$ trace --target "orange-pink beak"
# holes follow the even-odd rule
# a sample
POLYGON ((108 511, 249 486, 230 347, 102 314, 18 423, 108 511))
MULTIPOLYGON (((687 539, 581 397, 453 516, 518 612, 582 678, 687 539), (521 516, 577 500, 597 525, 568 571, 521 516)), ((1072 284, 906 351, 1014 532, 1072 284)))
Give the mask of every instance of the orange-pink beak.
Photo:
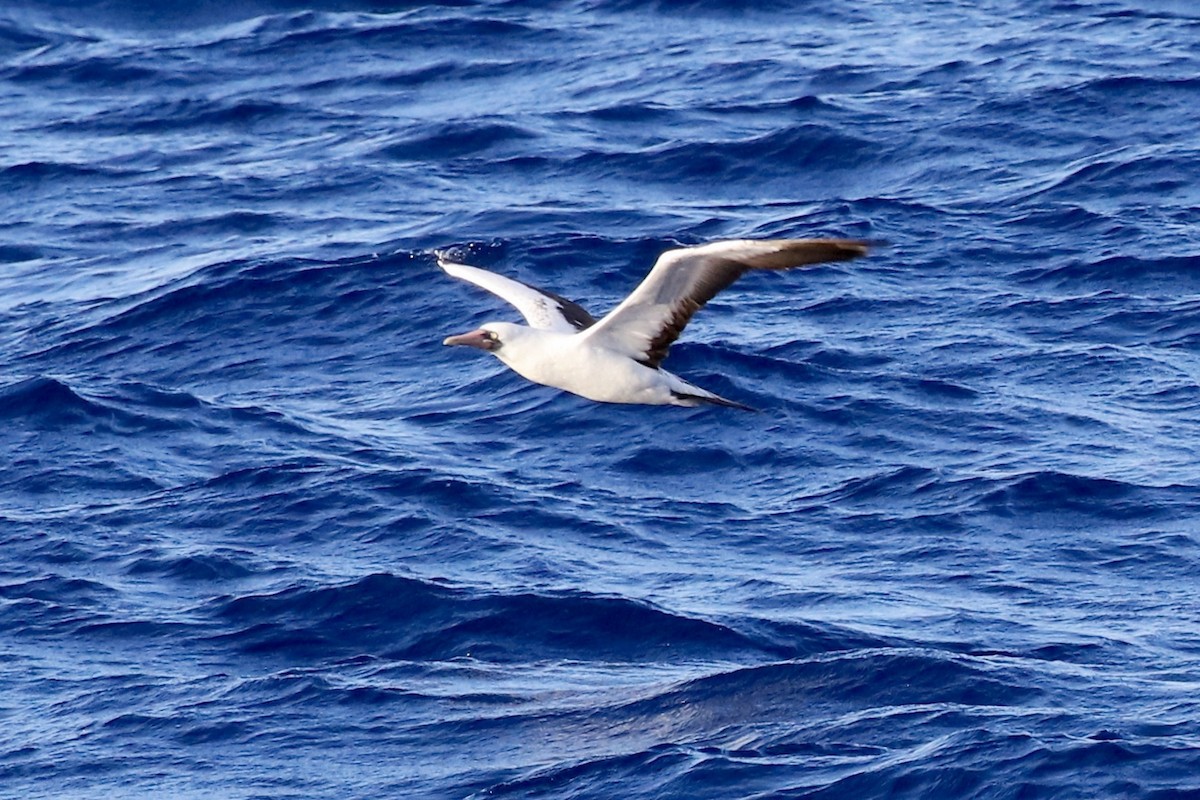
POLYGON ((487 351, 496 349, 497 343, 490 333, 482 328, 471 332, 448 337, 444 340, 443 344, 448 346, 461 345, 473 347, 487 351))

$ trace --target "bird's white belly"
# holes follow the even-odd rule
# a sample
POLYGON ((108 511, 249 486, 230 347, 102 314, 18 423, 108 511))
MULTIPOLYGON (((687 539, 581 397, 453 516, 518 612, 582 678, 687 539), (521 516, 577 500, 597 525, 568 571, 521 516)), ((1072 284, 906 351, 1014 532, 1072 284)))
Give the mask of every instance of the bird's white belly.
POLYGON ((579 338, 567 335, 533 353, 525 354, 519 358, 501 358, 517 373, 532 381, 564 390, 595 401, 619 403, 670 404, 674 402, 669 381, 665 373, 644 366, 626 356, 604 348, 579 346, 579 338))

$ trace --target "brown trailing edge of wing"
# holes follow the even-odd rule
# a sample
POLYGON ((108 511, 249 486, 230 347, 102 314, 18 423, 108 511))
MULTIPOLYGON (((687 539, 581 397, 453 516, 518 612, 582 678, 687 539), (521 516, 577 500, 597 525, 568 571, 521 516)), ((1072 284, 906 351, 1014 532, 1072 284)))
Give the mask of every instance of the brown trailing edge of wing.
POLYGON ((864 240, 836 239, 761 240, 764 245, 778 245, 778 249, 749 255, 739 259, 715 258, 704 265, 687 295, 676 301, 671 316, 648 345, 645 358, 638 361, 646 366, 657 370, 671 347, 693 315, 718 293, 732 284, 744 273, 751 270, 784 270, 809 265, 848 260, 867 255, 872 243, 864 240))

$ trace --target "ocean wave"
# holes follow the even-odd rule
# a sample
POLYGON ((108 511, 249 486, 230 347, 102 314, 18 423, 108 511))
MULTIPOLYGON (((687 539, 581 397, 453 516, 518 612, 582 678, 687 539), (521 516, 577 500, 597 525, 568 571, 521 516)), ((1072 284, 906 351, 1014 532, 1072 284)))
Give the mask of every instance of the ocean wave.
MULTIPOLYGON (((945 786, 948 775, 965 774, 961 764, 1003 753, 1026 753, 1039 747, 1037 737, 1022 729, 1030 716, 1019 706, 1037 700, 1039 693, 982 661, 951 659, 920 652, 867 651, 811 661, 750 667, 690 681, 650 698, 590 712, 580 731, 607 730, 627 743, 590 756, 564 757, 474 789, 472 796, 525 796, 545 790, 587 792, 608 785, 621 785, 634 774, 654 792, 678 797, 699 789, 727 786, 783 796, 806 796, 854 788, 856 796, 873 796, 897 780, 924 787, 945 786), (900 728, 914 732, 902 742, 887 748, 877 745, 879 735, 900 728), (830 708, 842 710, 822 725, 806 723, 815 716, 826 720, 830 708), (697 740, 686 733, 698 727, 715 733, 697 740), (958 731, 941 737, 936 732, 948 728, 958 731), (841 667, 853 673, 843 681, 841 667)), ((971 782, 982 783, 990 773, 981 767, 971 782)), ((570 716, 557 724, 570 731, 575 721, 570 716)))
POLYGON ((808 705, 907 706, 911 704, 985 706, 1019 705, 1037 697, 1041 691, 1005 676, 1003 670, 970 659, 954 658, 935 652, 910 652, 887 649, 858 651, 804 661, 752 666, 692 681, 648 702, 659 707, 672 706, 686 708, 688 713, 721 716, 736 708, 735 718, 767 722, 774 716, 790 716, 797 707, 808 705))
POLYGON ((141 555, 132 560, 126 567, 127 574, 163 577, 170 579, 211 584, 247 578, 255 575, 257 571, 247 564, 247 554, 234 552, 216 552, 182 555, 141 555))
POLYGON ((0 263, 7 263, 12 264, 37 260, 43 257, 45 252, 40 246, 32 244, 18 244, 0 244, 0 263))
POLYGON ((9 578, 0 584, 0 598, 4 601, 0 608, 0 629, 12 636, 36 636, 48 633, 73 634, 86 627, 104 623, 110 617, 106 609, 119 593, 112 587, 99 581, 70 577, 60 574, 48 574, 33 578, 13 580, 9 578))
POLYGON ((51 161, 29 161, 8 166, 0 170, 0 181, 14 189, 50 185, 58 186, 65 181, 89 181, 97 179, 114 180, 129 180, 144 175, 144 170, 108 167, 101 165, 51 161))
POLYGON ((812 10, 793 0, 772 0, 756 5, 751 10, 733 0, 624 0, 596 2, 590 0, 582 6, 592 12, 652 13, 668 16, 683 13, 742 16, 749 10, 758 13, 768 14, 789 11, 799 12, 812 10))
POLYGON ((0 12, 0 78, 10 97, 0 183, 9 201, 0 234, 0 446, 0 620, 7 663, 0 783, 22 797, 126 795, 707 797, 1070 796, 1168 797, 1197 791, 1196 599, 1198 495, 1195 242, 1195 19, 1115 1, 1012 6, 694 2, 261 0, 233 3, 25 0, 0 12), (621 301, 666 248, 724 238, 841 235, 888 240, 867 258, 781 276, 750 276, 712 301, 673 348, 667 368, 762 412, 603 405, 527 382, 491 358, 440 345, 444 336, 517 311, 439 271, 433 250, 457 246, 465 260, 580 299, 598 315, 621 301))
POLYGON ((164 80, 164 76, 159 70, 143 65, 130 64, 125 55, 98 55, 81 58, 73 56, 57 61, 37 61, 24 63, 0 73, 4 77, 17 83, 50 83, 64 81, 76 84, 93 85, 104 87, 125 87, 133 85, 149 85, 164 80))
POLYGON ((862 162, 876 157, 878 146, 867 140, 848 135, 842 129, 815 123, 806 123, 746 138, 723 141, 685 141, 668 143, 631 152, 592 150, 580 154, 559 156, 543 155, 520 155, 492 160, 495 167, 529 173, 566 170, 575 175, 596 177, 613 174, 637 174, 658 183, 730 181, 737 182, 754 165, 766 161, 786 166, 789 174, 804 174, 807 180, 812 173, 837 172, 852 163, 861 166, 862 162))
POLYGON ((28 417, 40 417, 51 423, 72 421, 111 416, 112 410, 84 398, 62 382, 48 377, 28 379, 0 388, 0 415, 9 419, 28 417))
POLYGON ((286 103, 252 97, 232 96, 226 97, 197 99, 191 98, 165 98, 138 102, 128 106, 103 110, 84 118, 75 119, 58 123, 62 127, 81 130, 106 131, 126 131, 140 134, 159 133, 217 126, 229 126, 239 128, 249 125, 272 122, 293 113, 302 113, 299 109, 286 103))
POLYGON ((431 661, 465 657, 502 662, 532 658, 549 660, 563 658, 611 661, 674 661, 719 653, 725 658, 781 653, 802 648, 799 630, 791 629, 787 646, 756 639, 718 623, 677 615, 627 598, 599 596, 581 592, 557 594, 499 594, 435 584, 390 574, 375 574, 341 586, 285 589, 273 594, 234 597, 214 604, 209 610, 227 624, 240 628, 219 638, 245 651, 299 657, 343 658, 365 652, 391 659, 431 661))
POLYGON ((984 494, 978 502, 989 511, 1006 515, 1022 515, 1032 513, 1050 514, 1072 512, 1099 519, 1150 519, 1169 513, 1179 500, 1187 503, 1192 491, 1185 487, 1146 487, 1119 480, 1081 475, 1049 470, 1016 475, 1002 481, 1002 486, 984 494))
POLYGON ((518 141, 535 138, 535 133, 518 126, 478 120, 469 122, 445 122, 436 130, 421 129, 417 136, 384 146, 380 151, 382 156, 402 160, 422 160, 430 158, 458 158, 490 151, 511 141, 518 141))
POLYGON ((8 58, 34 51, 50 44, 52 39, 32 25, 5 14, 0 16, 0 54, 8 58))
POLYGON ((1053 285, 1062 285, 1098 283, 1127 290, 1133 285, 1170 285, 1173 292, 1178 292, 1181 281, 1189 285, 1199 274, 1196 269, 1200 256, 1188 255, 1163 255, 1155 257, 1132 255, 1114 255, 1093 260, 1081 259, 1071 259, 1063 263, 1018 272, 1013 276, 1023 281, 1041 282, 1053 285))
POLYGON ((199 401, 187 394, 160 391, 151 387, 135 387, 131 393, 96 393, 86 396, 61 380, 49 377, 34 377, 0 388, 0 418, 49 431, 77 428, 88 434, 107 433, 130 435, 176 430, 187 424, 179 419, 174 410, 195 408, 199 401))
MULTIPOLYGON (((181 360, 194 370, 186 343, 202 340, 221 345, 215 367, 233 369, 262 364, 260 354, 241 353, 245 331, 280 330, 299 347, 348 335, 353 327, 363 325, 385 335, 402 327, 396 319, 360 313, 381 304, 389 293, 402 294, 406 278, 415 263, 412 256, 399 255, 391 257, 358 257, 330 262, 308 259, 242 259, 211 264, 130 295, 103 299, 70 320, 52 320, 32 336, 26 361, 87 364, 106 359, 148 358, 165 366, 181 360), (334 319, 349 322, 349 326, 315 329, 311 322, 334 319), (293 298, 291 310, 279 304, 282 297, 293 298)), ((174 229, 210 224, 252 226, 279 224, 279 220, 235 212, 216 220, 164 223, 174 229)), ((422 314, 432 318, 436 310, 427 308, 422 314)))
POLYGON ((1160 151, 1140 152, 1134 150, 1129 152, 1108 153, 1071 164, 1045 184, 1019 197, 1023 201, 1036 201, 1048 199, 1067 199, 1076 202, 1109 195, 1115 185, 1121 185, 1130 197, 1142 194, 1149 197, 1160 197, 1185 190, 1189 185, 1178 176, 1183 172, 1194 167, 1198 160, 1197 155, 1190 151, 1160 151))

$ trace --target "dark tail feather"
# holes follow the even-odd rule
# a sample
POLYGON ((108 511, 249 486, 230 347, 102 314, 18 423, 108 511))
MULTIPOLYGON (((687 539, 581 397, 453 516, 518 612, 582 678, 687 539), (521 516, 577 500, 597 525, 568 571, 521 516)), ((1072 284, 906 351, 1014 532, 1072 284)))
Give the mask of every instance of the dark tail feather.
POLYGON ((706 396, 683 393, 673 391, 672 394, 676 398, 687 401, 689 405, 696 406, 706 404, 739 409, 758 413, 758 409, 752 407, 744 404, 729 400, 716 395, 706 396))

